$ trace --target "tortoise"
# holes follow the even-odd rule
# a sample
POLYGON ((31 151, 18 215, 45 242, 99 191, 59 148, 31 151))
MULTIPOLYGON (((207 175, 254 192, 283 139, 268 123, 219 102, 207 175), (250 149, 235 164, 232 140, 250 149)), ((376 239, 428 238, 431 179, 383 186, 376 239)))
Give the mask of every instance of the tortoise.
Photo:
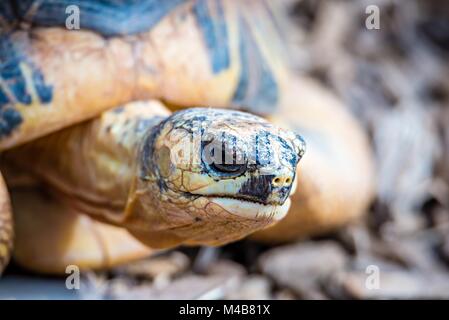
POLYGON ((270 1, 194 0, 112 0, 108 1, 58 0, 23 0, 0 2, 0 149, 2 153, 2 171, 10 187, 14 186, 15 171, 28 174, 43 184, 48 194, 25 191, 13 193, 12 211, 7 190, 2 181, 0 200, 0 271, 7 265, 12 248, 13 228, 16 234, 14 256, 19 264, 31 270, 48 273, 63 273, 67 265, 75 264, 83 268, 105 268, 150 254, 155 250, 183 245, 220 245, 249 236, 255 240, 274 243, 294 240, 343 225, 364 212, 373 194, 373 164, 368 139, 358 122, 334 96, 314 82, 291 73, 286 52, 283 6, 270 1), (69 6, 79 12, 80 29, 66 29, 69 6))

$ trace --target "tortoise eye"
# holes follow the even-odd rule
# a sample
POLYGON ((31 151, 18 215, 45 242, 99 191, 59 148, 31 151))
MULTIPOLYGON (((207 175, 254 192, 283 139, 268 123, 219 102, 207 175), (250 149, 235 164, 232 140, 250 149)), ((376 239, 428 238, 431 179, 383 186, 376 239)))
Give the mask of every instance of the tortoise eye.
POLYGON ((203 161, 211 169, 216 173, 227 176, 232 176, 232 177, 240 175, 246 171, 247 167, 247 158, 245 152, 241 150, 241 148, 237 147, 236 140, 233 139, 229 140, 222 139, 224 140, 216 140, 208 143, 204 146, 202 155, 203 161), (230 143, 226 143, 225 141, 230 141, 230 143))
POLYGON ((224 173, 239 175, 246 171, 247 166, 246 163, 242 164, 228 164, 212 163, 211 166, 213 169, 219 172, 224 173))
MULTIPOLYGON (((247 162, 245 154, 238 150, 233 149, 221 148, 221 155, 216 156, 212 155, 213 160, 209 166, 217 172, 222 173, 228 175, 236 176, 241 174, 246 171, 247 167, 247 162)), ((220 150, 212 150, 212 153, 216 152, 220 153, 220 150)))

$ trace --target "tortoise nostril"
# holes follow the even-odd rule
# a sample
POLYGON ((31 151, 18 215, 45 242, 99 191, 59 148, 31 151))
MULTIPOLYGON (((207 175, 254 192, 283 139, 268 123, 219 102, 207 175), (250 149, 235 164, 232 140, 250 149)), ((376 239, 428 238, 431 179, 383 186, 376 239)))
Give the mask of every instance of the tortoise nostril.
POLYGON ((278 177, 277 177, 273 179, 273 185, 276 187, 281 185, 282 181, 282 179, 278 177))
POLYGON ((275 187, 283 187, 290 186, 292 182, 292 178, 290 177, 277 177, 272 180, 272 185, 275 187))

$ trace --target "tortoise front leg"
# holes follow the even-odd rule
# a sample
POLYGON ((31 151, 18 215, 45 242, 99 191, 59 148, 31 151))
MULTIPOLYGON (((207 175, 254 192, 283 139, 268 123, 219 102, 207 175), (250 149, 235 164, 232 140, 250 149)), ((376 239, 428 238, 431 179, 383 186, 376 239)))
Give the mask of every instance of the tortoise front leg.
POLYGON ((13 231, 13 222, 9 195, 4 182, 2 175, 0 173, 0 275, 1 275, 9 261, 12 249, 14 232, 13 231))

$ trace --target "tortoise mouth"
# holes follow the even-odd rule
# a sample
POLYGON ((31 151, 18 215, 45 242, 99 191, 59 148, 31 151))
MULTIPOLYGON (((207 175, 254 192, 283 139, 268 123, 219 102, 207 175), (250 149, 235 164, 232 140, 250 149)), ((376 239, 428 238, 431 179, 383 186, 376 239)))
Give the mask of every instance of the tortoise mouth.
POLYGON ((240 195, 218 194, 203 194, 199 193, 183 192, 184 197, 194 198, 193 199, 202 197, 210 200, 213 199, 227 199, 230 201, 236 201, 245 203, 249 203, 260 206, 271 207, 279 207, 284 205, 292 194, 291 192, 286 199, 282 201, 278 201, 274 198, 272 201, 268 202, 244 195, 240 195))
POLYGON ((243 218, 257 220, 261 220, 265 219, 277 221, 285 217, 291 205, 290 195, 283 203, 266 203, 237 196, 235 197, 228 195, 215 195, 211 194, 209 195, 189 193, 184 191, 184 195, 191 198, 206 198, 208 201, 217 205, 230 214, 243 218))
POLYGON ((258 220, 266 219, 271 220, 278 221, 285 217, 290 207, 291 203, 290 197, 282 204, 266 204, 259 202, 249 200, 240 198, 225 197, 221 197, 211 196, 212 197, 207 197, 209 201, 219 206, 224 210, 231 214, 244 218, 258 220))

